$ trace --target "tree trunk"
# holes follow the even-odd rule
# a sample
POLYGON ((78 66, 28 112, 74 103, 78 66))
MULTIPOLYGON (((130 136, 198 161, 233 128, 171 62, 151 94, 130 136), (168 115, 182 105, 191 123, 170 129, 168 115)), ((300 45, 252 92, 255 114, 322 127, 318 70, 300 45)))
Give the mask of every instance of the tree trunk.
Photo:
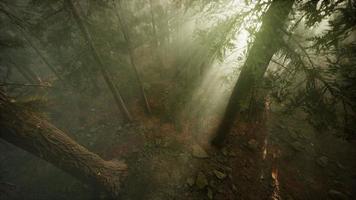
POLYGON ((31 76, 30 78, 30 75, 26 73, 24 69, 16 64, 13 64, 13 65, 17 70, 29 83, 34 83, 32 84, 36 83, 34 79, 33 80, 31 76))
POLYGON ((32 41, 31 38, 29 38, 21 27, 18 27, 18 29, 23 35, 25 39, 30 46, 36 53, 40 58, 42 61, 48 68, 59 80, 63 81, 62 77, 61 76, 54 67, 53 67, 42 53, 32 41))
POLYGON ((157 28, 156 21, 154 15, 154 7, 156 7, 157 2, 154 3, 153 0, 149 0, 150 8, 151 21, 153 37, 154 37, 154 42, 153 48, 154 46, 154 52, 156 59, 156 60, 158 63, 158 68, 160 68, 161 69, 160 74, 161 77, 165 76, 163 72, 165 71, 163 62, 162 61, 160 48, 158 47, 162 47, 162 43, 159 41, 157 33, 157 28))
POLYGON ((0 137, 8 142, 37 156, 47 161, 82 181, 108 193, 111 197, 117 199, 120 186, 121 180, 126 174, 127 168, 125 163, 117 161, 106 161, 77 143, 60 130, 34 113, 18 105, 8 98, 5 94, 0 91, 0 137))
POLYGON ((1 10, 7 15, 11 22, 13 22, 13 23, 17 29, 24 37, 24 38, 31 47, 37 54, 41 59, 46 66, 50 69, 50 71, 54 73, 56 77, 60 80, 62 80, 60 75, 55 69, 48 61, 45 57, 32 41, 30 37, 29 37, 24 29, 19 23, 14 20, 13 19, 14 15, 12 14, 8 11, 4 9, 1 10))
POLYGON ((41 83, 41 79, 29 68, 21 65, 17 65, 17 64, 11 61, 10 62, 19 72, 25 79, 31 83, 36 84, 37 84, 41 83))
POLYGON ((120 3, 121 3, 119 0, 118 5, 118 10, 116 13, 118 18, 122 33, 126 42, 128 47, 128 51, 131 65, 133 67, 139 86, 141 95, 145 105, 146 109, 146 110, 150 115, 151 111, 151 108, 146 95, 140 75, 135 62, 134 56, 134 52, 133 52, 131 43, 129 35, 127 31, 127 29, 126 25, 123 20, 120 13, 122 11, 120 3))
POLYGON ((157 35, 156 25, 153 8, 153 4, 152 0, 149 0, 150 8, 151 19, 152 29, 154 39, 155 47, 156 49, 159 45, 159 43, 157 35))
POLYGON ((222 120, 212 141, 212 145, 218 146, 222 145, 234 122, 238 113, 241 111, 241 104, 245 103, 253 90, 261 81, 272 57, 280 47, 282 41, 283 33, 282 28, 283 30, 284 23, 288 17, 288 15, 292 9, 293 4, 295 0, 274 0, 263 17, 262 20, 262 25, 259 32, 256 34, 256 38, 253 45, 250 50, 246 61, 243 66, 237 82, 234 87, 222 120))
POLYGON ((110 77, 108 72, 101 59, 98 52, 95 47, 93 42, 89 31, 84 23, 81 18, 79 12, 76 8, 72 0, 66 0, 70 8, 75 20, 78 25, 80 29, 82 34, 87 42, 90 48, 92 54, 97 63, 98 63, 99 69, 113 96, 116 104, 125 114, 125 116, 128 121, 132 121, 132 118, 125 104, 119 91, 115 86, 110 77))

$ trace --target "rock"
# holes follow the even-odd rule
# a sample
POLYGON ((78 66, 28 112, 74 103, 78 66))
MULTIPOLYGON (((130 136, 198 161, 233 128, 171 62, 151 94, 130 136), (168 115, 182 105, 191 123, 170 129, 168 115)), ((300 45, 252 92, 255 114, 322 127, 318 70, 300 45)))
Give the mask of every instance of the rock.
POLYGON ((243 177, 247 180, 251 180, 251 176, 247 174, 244 174, 243 177))
POLYGON ((118 126, 116 129, 117 133, 118 132, 122 130, 122 126, 118 126))
POLYGON ((90 128, 89 132, 91 133, 95 133, 98 132, 99 128, 100 127, 94 127, 90 128))
POLYGON ((296 134, 293 130, 290 134, 290 136, 293 140, 297 140, 298 138, 297 132, 296 134))
POLYGON ((215 175, 218 179, 225 179, 227 175, 224 173, 220 171, 216 170, 213 171, 215 175))
POLYGON ((225 166, 224 169, 229 172, 232 172, 232 168, 227 166, 225 166))
POLYGON ((316 161, 318 165, 324 168, 327 167, 328 163, 328 157, 324 156, 321 156, 321 157, 316 160, 318 161, 316 161))
POLYGON ((229 154, 230 157, 236 157, 238 155, 234 152, 232 150, 229 154))
POLYGON ((161 145, 163 146, 161 147, 168 147, 169 145, 169 141, 165 140, 163 140, 161 145))
POLYGON ((219 188, 217 192, 222 194, 226 194, 226 193, 225 189, 221 188, 219 188))
POLYGON ((221 151, 224 156, 227 156, 228 155, 228 151, 227 148, 223 148, 221 151))
POLYGON ((231 181, 233 179, 232 174, 228 174, 228 177, 231 181))
POLYGON ((280 123, 276 126, 278 126, 278 128, 282 129, 286 129, 286 126, 283 124, 280 123))
POLYGON ((208 185, 208 181, 204 173, 200 172, 199 172, 196 179, 195 183, 198 189, 203 189, 208 185))
POLYGON ((194 184, 194 179, 192 178, 188 178, 187 181, 187 183, 191 188, 194 184))
POLYGON ((344 170, 347 168, 339 162, 336 163, 336 164, 339 169, 344 170))
POLYGON ((210 187, 215 188, 217 186, 215 181, 214 180, 210 180, 209 185, 210 187))
POLYGON ((208 187, 207 194, 207 195, 209 199, 213 199, 213 191, 209 188, 208 187))
POLYGON ((219 155, 219 156, 216 157, 216 161, 223 164, 227 162, 229 160, 227 158, 219 155))
POLYGON ((239 191, 238 190, 236 186, 236 185, 233 184, 232 186, 232 190, 235 192, 239 191))
POLYGON ((304 149, 304 147, 300 142, 296 141, 291 144, 292 148, 296 151, 303 151, 304 149))
POLYGON ((337 188, 344 188, 345 186, 343 182, 336 180, 335 179, 332 183, 333 186, 337 188))
POLYGON ((328 192, 328 196, 329 195, 331 199, 336 200, 347 200, 348 198, 346 195, 341 192, 340 192, 336 190, 329 190, 328 192))
POLYGON ((208 158, 209 156, 206 152, 200 145, 196 144, 192 146, 192 156, 198 158, 208 158))
POLYGON ((309 138, 305 135, 303 134, 297 134, 299 138, 304 140, 307 139, 309 138))
POLYGON ((254 151, 257 150, 258 146, 258 142, 254 139, 252 139, 248 141, 248 147, 249 149, 254 151))

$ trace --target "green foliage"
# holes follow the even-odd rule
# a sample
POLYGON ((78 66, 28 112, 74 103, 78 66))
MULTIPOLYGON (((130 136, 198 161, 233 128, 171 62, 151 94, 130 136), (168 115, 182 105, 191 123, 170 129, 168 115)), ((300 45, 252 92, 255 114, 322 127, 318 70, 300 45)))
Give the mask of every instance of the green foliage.
MULTIPOLYGON (((328 13, 326 10, 325 13, 329 16, 328 21, 330 28, 326 33, 321 36, 316 36, 310 39, 314 42, 313 47, 319 51, 328 49, 334 46, 337 46, 339 42, 344 40, 348 38, 356 29, 356 3, 353 1, 342 2, 345 4, 341 4, 342 1, 336 1, 335 5, 331 6, 333 10, 328 9, 328 13)), ((325 16, 320 16, 321 19, 325 19, 325 16)), ((313 20, 309 19, 309 24, 313 20)))
POLYGON ((197 37, 200 43, 208 49, 212 61, 216 59, 221 62, 225 59, 228 53, 236 49, 236 46, 233 42, 240 33, 245 30, 249 33, 248 50, 252 42, 252 38, 258 29, 262 14, 269 2, 260 2, 254 3, 245 1, 246 7, 252 7, 246 10, 242 10, 231 15, 224 13, 231 2, 221 1, 223 2, 217 2, 211 3, 205 11, 204 15, 209 21, 210 25, 208 28, 199 30, 197 32, 197 37))
MULTIPOLYGON (((333 125, 345 128, 349 137, 353 128, 349 123, 355 119, 356 101, 355 42, 351 35, 355 33, 356 21, 356 2, 349 0, 321 1, 310 0, 306 1, 297 1, 288 29, 280 28, 285 34, 281 50, 271 60, 276 69, 270 71, 266 87, 270 88, 272 96, 279 102, 287 104, 289 109, 300 108, 309 114, 311 122, 319 127, 329 127, 333 125), (316 33, 319 28, 322 33, 316 33)), ((272 1, 241 1, 241 9, 230 7, 235 4, 229 0, 188 0, 154 1, 151 8, 149 0, 136 0, 134 1, 122 1, 122 13, 134 51, 149 50, 165 53, 166 60, 170 60, 177 69, 173 79, 178 82, 175 95, 184 96, 191 90, 205 69, 217 60, 223 62, 237 47, 235 42, 239 33, 246 30, 249 35, 246 49, 237 62, 247 55, 260 24, 262 14, 272 1), (192 21, 193 34, 186 34, 184 26, 192 21), (189 40, 192 35, 195 41, 189 40), (151 45, 157 41, 156 47, 151 45)), ((41 65, 45 65, 29 44, 28 39, 36 46, 57 70, 64 79, 79 92, 94 90, 98 70, 88 53, 89 49, 68 7, 62 0, 40 1, 2 0, 0 4, 1 25, 9 30, 0 34, 0 47, 2 54, 0 64, 7 65, 9 59, 15 60, 18 65, 34 65, 41 76, 47 76, 48 72, 41 65), (9 50, 17 52, 16 56, 10 55, 9 50)), ((132 73, 128 66, 127 52, 128 47, 122 34, 117 15, 118 10, 117 1, 106 0, 94 1, 76 1, 82 19, 90 30, 93 41, 113 77, 124 72, 125 75, 132 73)), ((157 59, 142 58, 151 68, 159 65, 157 59)), ((128 76, 116 78, 123 85, 128 85, 128 76)), ((227 75, 224 80, 232 82, 227 75)), ((172 93, 172 102, 177 99, 172 93)))
POLYGON ((306 17, 307 21, 306 20, 306 25, 310 27, 316 25, 314 24, 319 23, 324 19, 332 15, 338 7, 339 5, 343 3, 343 1, 341 0, 332 1, 328 0, 324 1, 313 0, 309 0, 302 4, 301 9, 303 11, 306 13, 306 17))
MULTIPOLYGON (((354 67, 356 63, 355 56, 355 42, 349 39, 351 34, 355 29, 355 20, 356 12, 350 13, 355 10, 355 5, 350 0, 348 3, 325 1, 309 1, 301 6, 300 12, 305 13, 306 19, 304 22, 305 27, 311 27, 320 28, 317 24, 323 20, 327 20, 330 26, 320 35, 313 33, 298 36, 296 32, 289 33, 280 51, 283 59, 275 58, 279 61, 288 61, 278 66, 275 72, 269 74, 269 85, 272 90, 273 97, 281 102, 287 103, 287 111, 291 111, 297 108, 300 108, 309 114, 309 121, 320 130, 329 128, 341 130, 344 130, 342 137, 350 138, 354 138, 353 125, 349 122, 356 119, 355 113, 356 109, 355 104, 356 100, 355 91, 356 71, 354 67)), ((298 29, 306 29, 301 26, 298 29)))
POLYGON ((201 43, 209 49, 209 54, 212 58, 212 60, 217 59, 222 62, 226 55, 227 51, 235 49, 235 45, 231 42, 235 39, 236 31, 240 28, 242 21, 240 15, 231 17, 227 20, 222 21, 217 23, 217 25, 207 31, 205 30, 197 30, 198 39, 201 43))

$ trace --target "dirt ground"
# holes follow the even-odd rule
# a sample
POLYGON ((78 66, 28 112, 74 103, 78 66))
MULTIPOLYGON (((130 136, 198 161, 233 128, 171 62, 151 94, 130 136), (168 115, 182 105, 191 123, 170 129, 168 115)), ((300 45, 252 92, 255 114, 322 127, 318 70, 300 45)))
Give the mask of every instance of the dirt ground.
MULTIPOLYGON (((133 112, 137 121, 130 124, 124 124, 119 120, 113 105, 100 98, 93 98, 89 107, 79 95, 65 94, 54 99, 50 109, 46 113, 49 120, 81 144, 106 159, 116 159, 125 160, 130 169, 121 192, 121 199, 133 200, 202 199, 249 199, 253 200, 274 199, 300 200, 305 199, 356 199, 356 142, 349 142, 336 138, 327 132, 320 133, 309 125, 301 112, 291 116, 283 114, 280 107, 269 104, 256 120, 238 120, 234 129, 228 137, 226 146, 219 150, 212 148, 195 132, 194 121, 179 128, 174 123, 162 118, 156 113, 149 117, 138 109, 133 112)), ((7 143, 0 141, 0 199, 93 199, 104 198, 98 191, 83 184, 51 165, 7 143)), ((132 102, 131 108, 136 108, 139 102, 132 102)))

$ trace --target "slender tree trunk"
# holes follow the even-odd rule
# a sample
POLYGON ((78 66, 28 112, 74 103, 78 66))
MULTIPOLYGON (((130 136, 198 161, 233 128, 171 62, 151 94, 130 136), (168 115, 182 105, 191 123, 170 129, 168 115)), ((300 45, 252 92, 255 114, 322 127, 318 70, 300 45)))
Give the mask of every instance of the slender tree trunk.
POLYGON ((32 41, 30 37, 27 34, 21 25, 17 22, 13 20, 13 14, 12 14, 8 11, 4 9, 1 10, 9 17, 9 18, 15 25, 18 30, 24 37, 24 38, 27 42, 34 50, 41 59, 46 66, 50 69, 50 71, 54 73, 56 77, 60 80, 62 80, 60 75, 55 69, 48 61, 45 57, 32 41))
POLYGON ((35 83, 41 83, 41 79, 30 69, 27 67, 18 65, 15 63, 11 61, 10 62, 19 72, 25 79, 31 83, 37 84, 35 83))
POLYGON ((18 28, 22 33, 25 39, 30 46, 36 53, 40 58, 42 61, 48 68, 59 80, 63 81, 63 80, 61 76, 57 71, 54 66, 53 67, 50 63, 42 53, 32 41, 26 34, 22 29, 23 28, 18 27, 18 28))
POLYGON ((118 161, 106 161, 77 143, 60 130, 34 113, 19 105, 15 102, 9 99, 5 94, 0 91, 0 138, 47 161, 71 175, 86 183, 91 185, 100 190, 107 192, 111 197, 117 199, 121 181, 127 172, 127 167, 125 163, 118 161))
POLYGON ((156 49, 159 45, 159 43, 157 35, 156 24, 154 16, 153 7, 153 3, 152 1, 154 0, 149 0, 150 8, 151 19, 152 29, 153 34, 154 38, 155 45, 156 49))
POLYGON ((21 66, 26 73, 37 83, 41 83, 42 82, 39 76, 32 70, 30 68, 26 66, 21 66))
POLYGON ((62 77, 61 76, 54 67, 54 65, 53 67, 41 52, 30 39, 27 39, 28 42, 30 46, 34 49, 37 54, 41 59, 43 62, 50 70, 59 80, 63 81, 62 77))
POLYGON ((162 69, 160 71, 160 76, 162 77, 164 76, 164 72, 165 70, 164 65, 162 61, 160 48, 162 48, 162 42, 159 41, 157 33, 157 26, 156 21, 154 15, 154 6, 157 4, 154 4, 153 0, 149 0, 150 8, 151 19, 152 31, 154 39, 154 53, 157 61, 158 67, 158 68, 162 69))
POLYGON ((251 48, 246 61, 242 68, 241 72, 233 90, 224 115, 216 134, 211 143, 217 146, 222 145, 234 122, 238 113, 241 111, 241 104, 247 101, 253 89, 260 83, 272 57, 280 47, 282 40, 283 33, 282 29, 295 0, 274 0, 270 6, 262 19, 262 25, 251 48))
POLYGON ((36 83, 34 79, 27 74, 22 67, 18 66, 17 64, 13 64, 13 65, 22 76, 30 83, 36 83))
POLYGON ((76 8, 72 0, 66 0, 71 10, 75 20, 78 25, 80 29, 82 34, 86 40, 90 48, 92 54, 97 63, 98 63, 99 69, 102 75, 112 94, 114 98, 115 102, 119 109, 121 109, 125 114, 125 116, 128 121, 132 121, 132 117, 127 108, 119 91, 115 86, 109 75, 109 74, 101 59, 100 55, 95 47, 93 42, 89 31, 84 23, 81 18, 79 12, 76 8))
POLYGON ((122 33, 126 42, 128 47, 128 51, 131 65, 133 67, 139 86, 142 97, 143 100, 147 111, 150 115, 151 111, 151 108, 147 98, 141 77, 136 65, 134 57, 134 53, 132 47, 130 39, 125 22, 124 22, 122 17, 121 14, 122 9, 121 8, 121 3, 119 0, 118 5, 118 10, 116 13, 118 18, 122 33))

